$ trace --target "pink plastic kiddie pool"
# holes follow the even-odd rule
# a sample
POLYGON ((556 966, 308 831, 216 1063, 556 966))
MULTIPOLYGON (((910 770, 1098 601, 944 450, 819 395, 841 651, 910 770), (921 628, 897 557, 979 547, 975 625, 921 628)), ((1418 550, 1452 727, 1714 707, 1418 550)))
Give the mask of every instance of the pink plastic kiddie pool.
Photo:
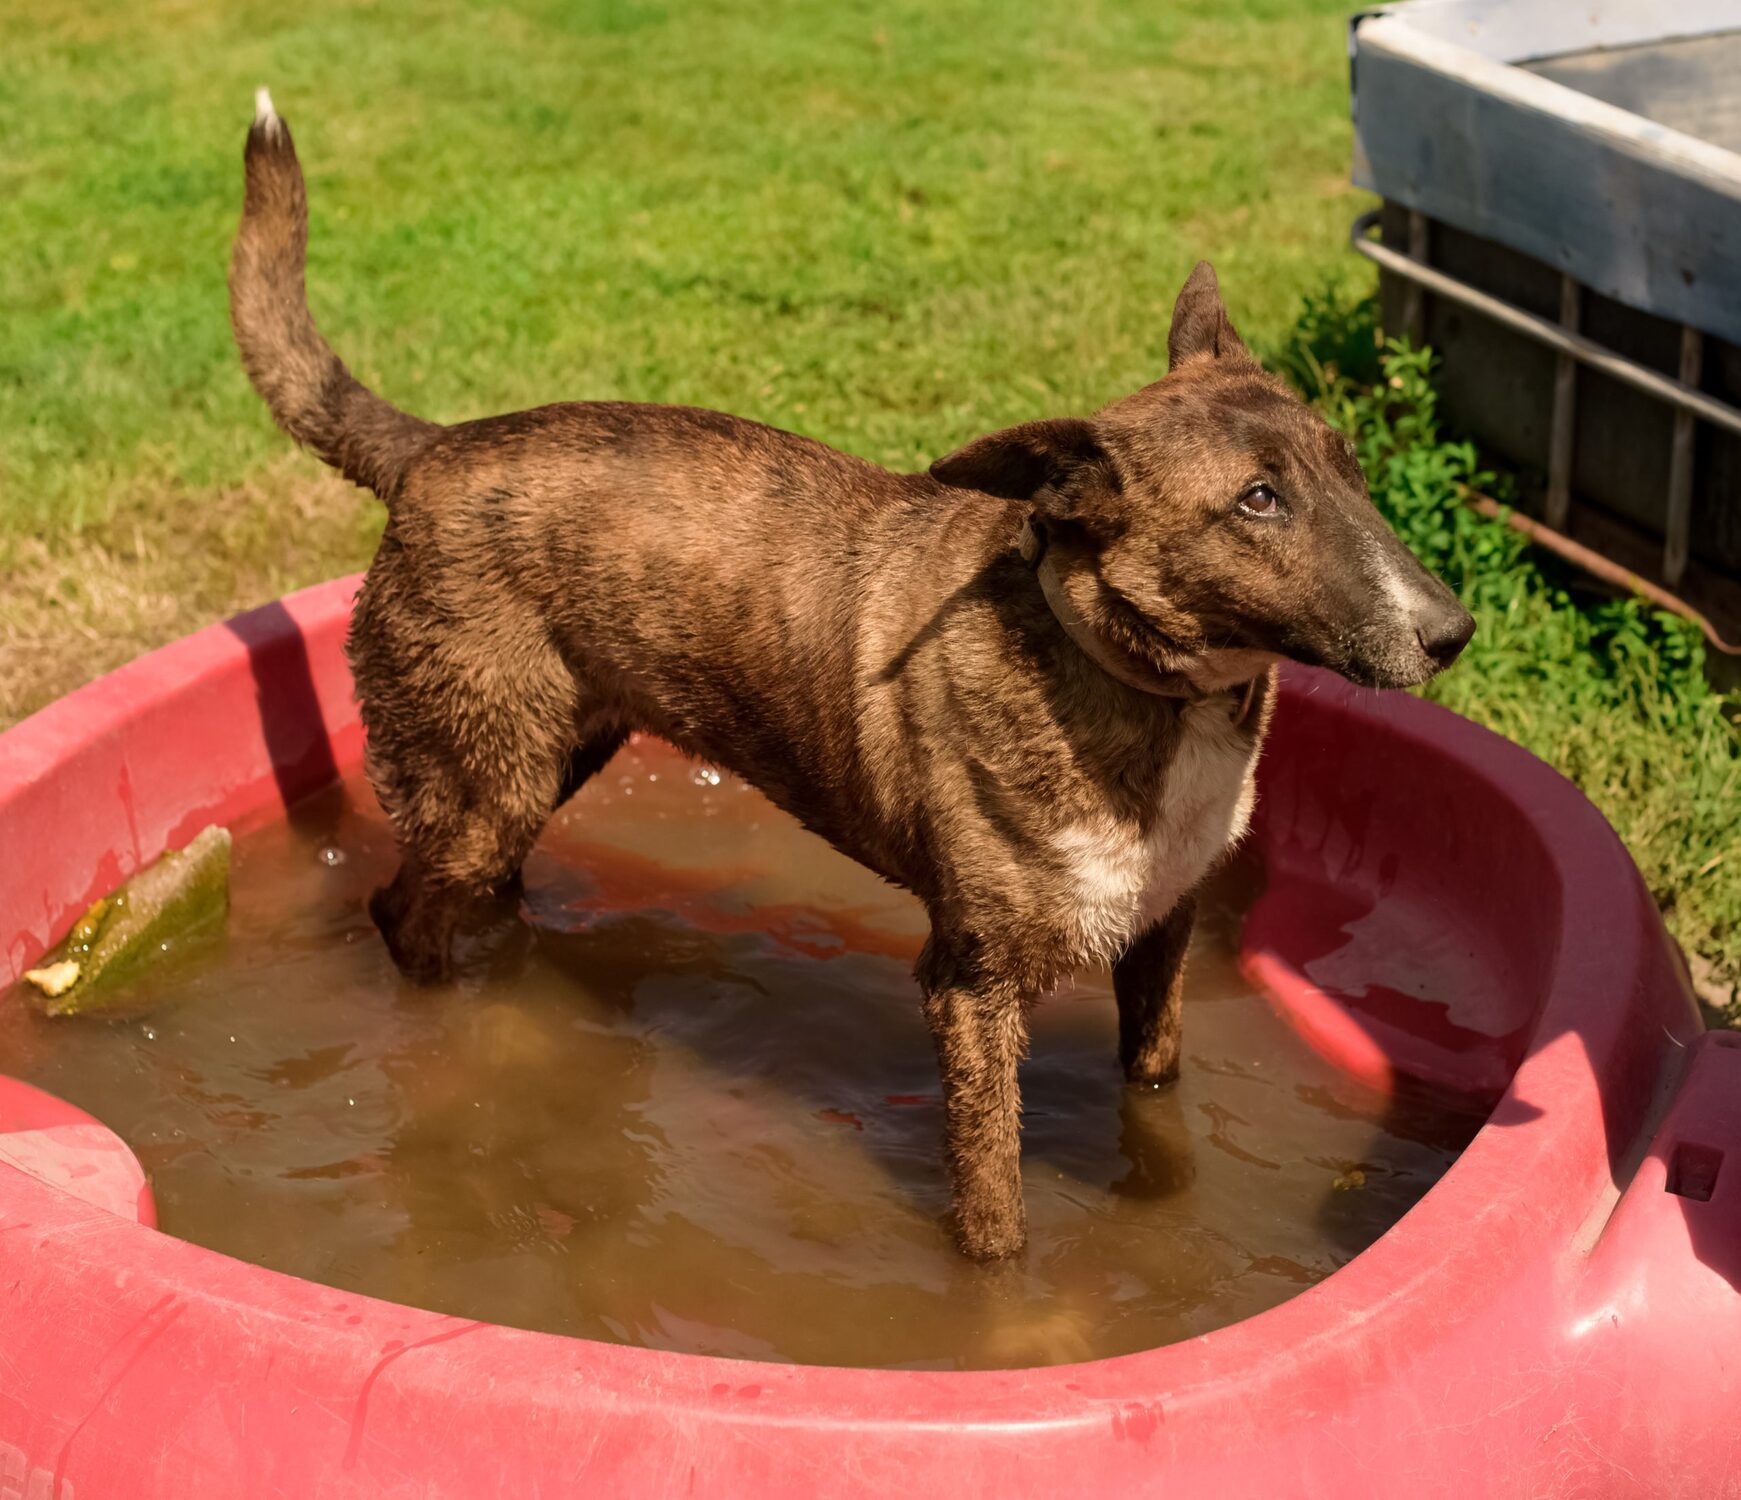
MULTIPOLYGON (((42 1500, 438 1496, 1265 1496, 1725 1496, 1741 1492, 1741 1035, 1705 1035, 1648 894, 1618 840, 1577 791, 1521 750, 1411 697, 1361 694, 1317 673, 1288 675, 1262 770, 1257 839, 1269 881, 1245 925, 1242 961, 1284 1014, 1324 1056, 1379 1086, 1418 1076, 1491 1099, 1489 1121, 1443 1179, 1388 1233, 1339 1272, 1271 1311, 1191 1341, 1093 1364, 991 1373, 919 1373, 744 1363, 607 1345, 453 1319, 288 1278, 157 1233, 140 1169, 113 1135, 46 1094, 0 1081, 0 1496, 42 1500)), ((0 738, 0 982, 31 965, 89 901, 206 824, 272 808, 320 786, 360 756, 361 735, 341 650, 355 579, 307 591, 166 648, 72 695, 0 738)))

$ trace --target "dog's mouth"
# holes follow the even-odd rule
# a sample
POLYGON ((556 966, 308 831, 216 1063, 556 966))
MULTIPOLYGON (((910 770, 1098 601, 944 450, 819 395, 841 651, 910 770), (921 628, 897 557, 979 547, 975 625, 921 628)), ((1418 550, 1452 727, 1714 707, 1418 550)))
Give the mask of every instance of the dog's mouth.
POLYGON ((1163 672, 1186 679, 1200 691, 1222 691, 1249 681, 1282 660, 1327 669, 1359 686, 1376 689, 1406 689, 1422 685, 1453 664, 1474 632, 1476 622, 1443 585, 1423 574, 1426 587, 1403 607, 1391 600, 1353 625, 1316 619, 1274 622, 1239 617, 1232 613, 1196 620, 1201 640, 1188 648, 1172 637, 1149 613, 1102 577, 1103 597, 1124 649, 1163 672))
POLYGON ((1425 684, 1453 664, 1474 632, 1475 622, 1460 606, 1452 605, 1430 620, 1401 624, 1389 618, 1375 621, 1316 644, 1300 643, 1285 654, 1302 664, 1327 668, 1357 685, 1377 689, 1407 689, 1425 684))
POLYGON ((1361 687, 1390 690, 1417 687, 1429 681, 1445 669, 1418 649, 1412 652, 1402 650, 1375 658, 1353 657, 1342 665, 1333 667, 1341 676, 1361 687))

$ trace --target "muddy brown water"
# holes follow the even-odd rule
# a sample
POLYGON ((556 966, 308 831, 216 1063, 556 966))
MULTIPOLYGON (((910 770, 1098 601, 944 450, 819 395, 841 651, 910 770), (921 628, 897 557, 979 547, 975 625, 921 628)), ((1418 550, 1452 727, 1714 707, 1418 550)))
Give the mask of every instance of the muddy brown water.
POLYGON ((633 745, 558 816, 526 870, 526 890, 464 934, 457 983, 425 992, 399 980, 362 908, 367 893, 392 870, 391 839, 365 783, 349 780, 279 820, 238 831, 228 937, 150 979, 126 1019, 41 1020, 13 1002, 0 1007, 0 1066, 80 1105, 118 1130, 148 1170, 165 1232, 299 1277, 457 1315, 655 1348, 822 1364, 948 1368, 1043 1364, 1123 1354, 1201 1333, 1268 1308, 1326 1276, 1385 1232, 1441 1175, 1480 1122, 1452 1099, 1383 1099, 1340 1075, 1301 1045, 1239 977, 1231 953, 1250 866, 1238 866, 1214 888, 1190 963, 1183 1078, 1161 1092, 1125 1089, 1115 1063, 1116 1016, 1106 974, 1088 974, 1037 1008, 1025 1081, 1024 1175, 1032 1244, 1021 1263, 989 1270, 961 1261, 947 1240, 937 1075, 910 968, 924 931, 916 903, 830 850, 747 788, 652 745, 633 745))

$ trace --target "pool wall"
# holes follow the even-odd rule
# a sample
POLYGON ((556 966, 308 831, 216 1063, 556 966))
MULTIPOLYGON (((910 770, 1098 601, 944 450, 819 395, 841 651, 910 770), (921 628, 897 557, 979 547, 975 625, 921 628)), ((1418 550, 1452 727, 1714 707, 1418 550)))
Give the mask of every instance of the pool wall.
MULTIPOLYGON (((1406 695, 1361 693, 1319 673, 1289 672, 1262 764, 1257 842, 1271 873, 1242 945, 1276 1007, 1327 1057, 1385 1087, 1431 1073, 1492 1100, 1487 1123, 1443 1179, 1377 1245, 1274 1310, 1183 1343, 1092 1364, 994 1372, 875 1371, 739 1362, 608 1345, 470 1322, 302 1282, 175 1239, 81 1197, 79 1180, 54 1180, 0 1161, 0 1491, 53 1499, 209 1497, 770 1496, 1161 1494, 1394 1496, 1697 1495, 1736 1494, 1741 1438, 1720 1416, 1741 1398, 1741 1170, 1741 1038, 1702 1036, 1684 978, 1637 872, 1595 809, 1549 768, 1475 725, 1406 695), (1407 961, 1426 941, 1463 956, 1435 989, 1407 961)), ((341 649, 356 579, 315 588, 151 654, 0 736, 0 894, 11 974, 48 947, 87 900, 205 822, 281 806, 356 762, 362 746, 341 649)))

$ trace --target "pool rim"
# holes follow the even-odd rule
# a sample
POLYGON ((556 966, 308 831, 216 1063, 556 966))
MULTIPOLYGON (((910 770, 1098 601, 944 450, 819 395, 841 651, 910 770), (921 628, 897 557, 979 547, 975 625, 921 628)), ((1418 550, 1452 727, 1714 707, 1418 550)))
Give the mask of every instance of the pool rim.
MULTIPOLYGON (((1609 1142, 1603 1119, 1605 1093, 1669 1088, 1674 1053, 1698 1028, 1653 905, 1621 843, 1584 795, 1539 760, 1469 721, 1411 696, 1362 693, 1322 674, 1289 670, 1281 694, 1347 716, 1404 751, 1413 743, 1455 756, 1529 822, 1576 901, 1561 902, 1554 971, 1526 1055, 1487 1124, 1448 1172, 1390 1232, 1327 1279, 1270 1310, 1191 1340, 1088 1364, 1010 1370, 946 1372, 782 1365, 649 1350, 472 1322, 356 1296, 241 1262, 93 1210, 69 1195, 0 1168, 0 1232, 0 1278, 21 1271, 48 1312, 95 1324, 107 1300, 86 1295, 100 1285, 132 1308, 144 1289, 174 1303, 182 1340, 221 1348, 224 1328, 244 1323, 250 1359, 269 1346, 297 1369, 326 1369, 339 1384, 361 1371, 383 1434, 439 1433, 460 1387, 487 1388, 490 1425, 540 1412, 566 1430, 576 1419, 614 1444, 626 1433, 711 1434, 733 1448, 733 1472, 786 1471, 761 1448, 772 1433, 846 1441, 872 1469, 894 1459, 893 1444, 943 1436, 987 1474, 1041 1441, 1062 1460, 1081 1441, 1171 1445, 1175 1458, 1195 1412, 1208 1421, 1230 1400, 1283 1403, 1287 1421, 1270 1435, 1285 1454, 1296 1426, 1357 1393, 1372 1373, 1491 1304, 1502 1281, 1568 1282, 1625 1183, 1620 1164, 1640 1154, 1652 1115, 1640 1112, 1638 1139, 1609 1142), (1691 1014, 1688 1036, 1640 1037, 1639 1025, 1691 1014), (378 1382, 391 1368, 391 1398, 378 1382)), ((349 763, 361 746, 337 651, 358 581, 354 576, 316 586, 161 648, 60 700, 0 737, 0 831, 26 813, 41 820, 41 786, 91 754, 131 775, 142 718, 211 693, 233 710, 262 663, 303 657, 307 712, 320 710, 325 732, 296 734, 295 713, 258 730, 284 760, 276 775, 223 795, 259 805, 318 783, 323 768, 349 763)), ((41 897, 42 920, 9 934, 4 968, 17 972, 71 920, 81 896, 41 897)), ((93 867, 85 897, 155 854, 151 830, 135 821, 133 853, 93 867)), ((341 1472, 360 1474, 366 1456, 353 1435, 340 1458, 341 1472)), ((0 882, 3 910, 24 911, 16 872, 0 882)), ((63 816, 77 822, 82 798, 62 786, 63 816)))

